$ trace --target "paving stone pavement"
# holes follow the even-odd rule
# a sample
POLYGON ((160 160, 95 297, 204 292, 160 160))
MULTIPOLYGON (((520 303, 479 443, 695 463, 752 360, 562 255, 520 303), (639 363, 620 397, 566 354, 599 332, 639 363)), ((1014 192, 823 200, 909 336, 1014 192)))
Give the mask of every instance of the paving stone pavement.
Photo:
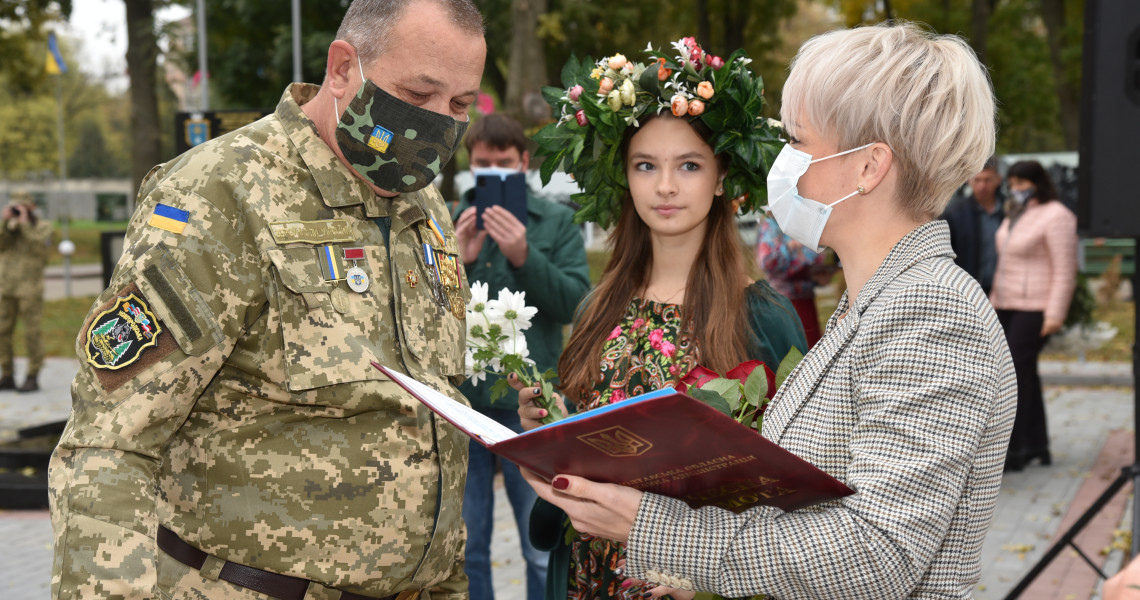
MULTIPOLYGON (((1124 430, 1132 434, 1132 387, 1076 387, 1063 384, 1080 379, 1067 380, 1059 368, 1042 364, 1044 378, 1051 383, 1045 390, 1054 461, 1052 467, 1033 465, 1020 472, 1005 475, 994 521, 982 551, 982 578, 975 592, 976 600, 994 600, 1003 598, 1046 550, 1065 513, 1098 455, 1110 430, 1124 430)), ((41 600, 48 597, 52 556, 51 525, 46 511, 0 511, 0 598, 7 600, 41 600)), ((12 437, 17 429, 67 417, 70 404, 70 383, 78 363, 73 359, 48 358, 41 376, 42 391, 30 394, 0 393, 0 440, 12 437)), ((502 486, 496 490, 495 524, 492 551, 494 584, 498 600, 525 600, 524 564, 518 549, 517 533, 502 486)), ((1085 379, 1099 370, 1093 362, 1077 368, 1085 379)), ((1068 598, 1090 598, 1090 589, 1065 591, 1068 598)), ((1120 378, 1121 365, 1106 365, 1099 369, 1120 378)), ((1115 572, 1120 560, 1118 555, 1115 564, 1110 556, 1105 572, 1115 572)), ((22 379, 23 360, 17 360, 17 381, 22 379)), ((1122 516, 1122 528, 1130 528, 1129 518, 1122 516)), ((1099 556, 1100 547, 1086 550, 1099 556)), ((1056 583, 1063 590, 1065 581, 1056 583)))

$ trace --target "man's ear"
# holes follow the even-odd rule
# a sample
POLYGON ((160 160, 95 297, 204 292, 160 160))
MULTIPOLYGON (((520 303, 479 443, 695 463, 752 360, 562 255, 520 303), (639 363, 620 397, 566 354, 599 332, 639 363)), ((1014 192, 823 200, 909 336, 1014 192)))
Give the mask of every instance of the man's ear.
POLYGON ((870 156, 865 162, 858 178, 858 183, 865 193, 873 191, 887 175, 893 162, 893 152, 886 143, 874 143, 870 148, 870 156))
POLYGON ((330 91, 338 100, 342 100, 361 85, 362 81, 357 81, 359 74, 357 54, 352 45, 343 40, 336 40, 329 46, 326 70, 326 85, 330 91))
POLYGON ((521 156, 521 162, 523 172, 529 170, 529 157, 530 159, 529 151, 524 150, 521 156))

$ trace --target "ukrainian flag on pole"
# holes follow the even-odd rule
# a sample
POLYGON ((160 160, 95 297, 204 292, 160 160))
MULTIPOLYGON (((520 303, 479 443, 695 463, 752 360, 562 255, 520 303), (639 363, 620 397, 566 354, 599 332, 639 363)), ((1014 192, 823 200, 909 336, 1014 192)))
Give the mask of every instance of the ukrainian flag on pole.
POLYGON ((54 32, 49 32, 48 37, 48 50, 46 58, 46 73, 56 75, 67 72, 67 67, 60 53, 56 37, 54 32))

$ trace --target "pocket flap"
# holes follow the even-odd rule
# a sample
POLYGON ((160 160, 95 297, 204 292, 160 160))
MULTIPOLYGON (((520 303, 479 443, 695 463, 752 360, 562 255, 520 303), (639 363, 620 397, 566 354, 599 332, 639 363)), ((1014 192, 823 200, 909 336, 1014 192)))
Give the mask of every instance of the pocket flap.
POLYGON ((321 270, 317 256, 317 250, 313 247, 302 247, 282 248, 278 247, 265 250, 267 256, 277 270, 285 287, 291 291, 298 294, 321 292, 329 292, 328 285, 321 270))

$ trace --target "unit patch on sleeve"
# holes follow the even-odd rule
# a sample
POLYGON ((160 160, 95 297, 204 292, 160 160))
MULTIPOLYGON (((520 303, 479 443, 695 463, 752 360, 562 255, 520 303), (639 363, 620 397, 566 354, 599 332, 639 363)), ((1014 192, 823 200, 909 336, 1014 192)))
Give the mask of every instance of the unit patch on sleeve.
POLYGON ((110 307, 97 314, 86 329, 86 341, 84 346, 87 362, 97 369, 116 370, 126 367, 137 361, 144 350, 157 345, 159 334, 163 331, 157 319, 140 296, 132 292, 124 297, 116 297, 110 307))

